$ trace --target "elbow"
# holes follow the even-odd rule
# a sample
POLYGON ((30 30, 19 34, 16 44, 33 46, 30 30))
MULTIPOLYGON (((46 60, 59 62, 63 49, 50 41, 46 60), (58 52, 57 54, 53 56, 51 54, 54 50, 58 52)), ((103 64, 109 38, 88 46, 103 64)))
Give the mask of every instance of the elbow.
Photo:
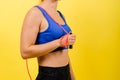
POLYGON ((21 56, 23 60, 24 58, 24 60, 28 58, 29 57, 25 54, 27 53, 21 52, 21 56))
POLYGON ((29 58, 28 55, 29 54, 25 51, 24 50, 20 50, 21 56, 24 60, 25 59, 29 58))
POLYGON ((31 46, 28 46, 20 44, 20 52, 22 59, 25 59, 32 58, 33 55, 31 53, 33 52, 31 46))

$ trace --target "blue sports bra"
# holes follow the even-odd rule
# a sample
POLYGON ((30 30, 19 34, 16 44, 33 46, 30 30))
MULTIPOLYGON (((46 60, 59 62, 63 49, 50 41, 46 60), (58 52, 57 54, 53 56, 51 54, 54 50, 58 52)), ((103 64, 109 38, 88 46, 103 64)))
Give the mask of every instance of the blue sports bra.
MULTIPOLYGON (((34 6, 36 7, 40 10, 46 19, 48 23, 48 27, 45 31, 41 32, 38 32, 38 33, 35 44, 43 44, 54 40, 58 39, 66 34, 66 32, 55 22, 43 8, 39 6, 34 6)), ((61 12, 57 10, 57 11, 64 21, 65 24, 61 25, 67 32, 71 32, 71 30, 69 26, 67 24, 64 17, 63 16, 61 12)), ((58 47, 58 48, 52 51, 53 52, 60 50, 66 49, 68 48, 62 47, 58 47)))

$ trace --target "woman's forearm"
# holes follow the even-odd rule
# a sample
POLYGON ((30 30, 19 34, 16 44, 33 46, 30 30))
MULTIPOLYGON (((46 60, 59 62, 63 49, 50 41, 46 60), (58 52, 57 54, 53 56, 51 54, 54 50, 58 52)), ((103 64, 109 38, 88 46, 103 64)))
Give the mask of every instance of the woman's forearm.
POLYGON ((23 48, 25 49, 21 51, 21 54, 23 58, 24 59, 37 57, 45 55, 54 50, 60 46, 59 41, 59 39, 52 41, 44 44, 32 45, 26 48, 23 48))

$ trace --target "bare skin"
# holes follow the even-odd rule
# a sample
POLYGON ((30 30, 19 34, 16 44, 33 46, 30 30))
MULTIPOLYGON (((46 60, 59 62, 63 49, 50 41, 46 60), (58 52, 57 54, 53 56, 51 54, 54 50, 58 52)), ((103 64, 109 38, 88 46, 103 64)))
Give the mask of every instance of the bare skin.
MULTIPOLYGON (((52 53, 50 52, 54 50, 59 47, 60 47, 59 40, 60 42, 60 39, 54 40, 45 44, 41 44, 35 45, 35 43, 37 36, 38 32, 42 32, 48 28, 48 23, 46 19, 43 15, 41 11, 38 8, 34 7, 30 9, 26 15, 24 20, 21 33, 20 48, 22 58, 24 59, 37 57, 38 60, 38 64, 41 66, 45 66, 56 67, 64 66, 71 62, 70 61, 68 54, 68 50, 67 49, 59 51, 57 51, 52 53)), ((44 8, 51 16, 54 20, 60 24, 64 24, 64 23, 63 19, 62 19, 57 11, 57 5, 58 1, 56 0, 45 0, 39 4, 38 5, 44 8)), ((76 39, 74 34, 70 35, 69 34, 68 41, 68 45, 73 45, 75 43, 75 39, 76 39)), ((73 74, 72 67, 71 70, 72 80, 75 80, 75 78, 73 74)), ((64 44, 64 41, 63 42, 64 44)))

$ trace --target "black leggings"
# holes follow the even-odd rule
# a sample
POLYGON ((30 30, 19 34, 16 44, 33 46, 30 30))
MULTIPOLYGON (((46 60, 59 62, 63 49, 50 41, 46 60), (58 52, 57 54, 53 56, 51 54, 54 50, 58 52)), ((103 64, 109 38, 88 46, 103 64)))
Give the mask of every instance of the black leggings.
POLYGON ((51 67, 39 66, 39 72, 36 78, 36 80, 71 80, 70 71, 69 63, 68 65, 61 67, 51 67))

